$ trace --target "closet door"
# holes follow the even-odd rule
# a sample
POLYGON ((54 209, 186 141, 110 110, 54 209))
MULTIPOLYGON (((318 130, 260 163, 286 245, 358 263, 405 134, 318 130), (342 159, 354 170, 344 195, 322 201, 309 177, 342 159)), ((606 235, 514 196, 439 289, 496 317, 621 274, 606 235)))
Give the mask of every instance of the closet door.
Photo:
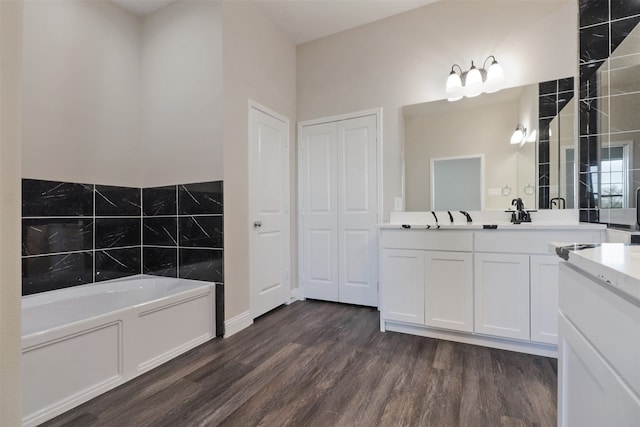
POLYGON ((301 238, 302 254, 302 270, 301 279, 305 298, 339 301, 338 283, 338 223, 337 188, 337 124, 334 122, 302 127, 300 141, 300 193, 302 234, 301 238))
POLYGON ((377 146, 376 115, 319 124, 302 126, 299 139, 300 149, 300 163, 299 178, 301 206, 300 210, 302 259, 301 280, 304 296, 308 298, 372 306, 378 306, 377 227, 377 146))
POLYGON ((338 153, 337 197, 338 203, 339 273, 339 302, 371 306, 378 306, 377 227, 377 145, 376 116, 372 115, 338 122, 338 137, 337 141, 338 153))

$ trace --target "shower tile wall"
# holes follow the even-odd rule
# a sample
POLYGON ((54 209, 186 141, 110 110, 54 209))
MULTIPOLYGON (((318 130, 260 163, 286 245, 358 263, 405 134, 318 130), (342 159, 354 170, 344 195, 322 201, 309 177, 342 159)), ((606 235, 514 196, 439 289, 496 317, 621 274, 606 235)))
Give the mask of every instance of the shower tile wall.
MULTIPOLYGON (((616 126, 616 112, 610 109, 611 97, 628 96, 639 97, 636 89, 625 92, 609 93, 609 88, 601 83, 597 70, 608 72, 609 60, 621 62, 625 60, 615 51, 640 21, 640 0, 579 0, 579 130, 580 134, 579 145, 579 196, 580 220, 586 222, 609 222, 607 217, 602 217, 604 210, 600 210, 599 185, 601 174, 599 161, 601 149, 609 146, 610 135, 626 133, 633 140, 640 133, 640 129, 616 126)), ((636 47, 633 52, 624 52, 627 59, 640 53, 640 43, 633 43, 636 47)), ((630 183, 632 192, 639 183, 630 183)), ((635 110, 640 109, 640 98, 636 103, 635 110)), ((611 67, 618 68, 618 64, 611 67)))
POLYGON ((143 273, 164 276, 211 281, 221 284, 217 291, 218 300, 222 304, 223 260, 223 198, 221 181, 142 189, 138 188, 107 186, 25 179, 22 183, 23 198, 22 231, 23 296, 36 293, 143 273))
MULTIPOLYGON (((538 153, 539 177, 538 181, 539 195, 538 206, 543 207, 549 207, 550 199, 550 176, 551 158, 550 154, 551 146, 551 137, 550 126, 553 120, 566 105, 570 102, 574 95, 574 79, 572 77, 561 79, 548 81, 539 83, 538 93, 539 93, 538 107, 539 125, 538 123, 539 135, 538 153)), ((560 135, 559 129, 554 129, 555 135, 560 135)))

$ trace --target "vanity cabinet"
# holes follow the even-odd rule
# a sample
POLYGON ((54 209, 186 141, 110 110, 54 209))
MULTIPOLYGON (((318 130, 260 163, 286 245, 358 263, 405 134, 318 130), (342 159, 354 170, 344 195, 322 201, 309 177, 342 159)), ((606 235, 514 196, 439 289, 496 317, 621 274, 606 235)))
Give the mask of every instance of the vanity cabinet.
POLYGON ((558 330, 558 257, 548 254, 549 242, 602 242, 604 231, 592 226, 583 228, 561 229, 557 227, 534 229, 507 227, 495 230, 476 228, 409 229, 389 228, 382 229, 381 238, 380 290, 381 330, 389 330, 548 356, 555 356, 558 330))
POLYGON ((604 283, 566 263, 560 264, 559 334, 558 395, 558 426, 637 426, 640 419, 640 342, 637 335, 640 328, 640 306, 626 300, 608 288, 604 283))
POLYGON ((530 329, 529 268, 529 256, 521 254, 477 253, 475 257, 475 333, 515 339, 530 340, 530 329))
POLYGON ((424 230, 411 232, 390 230, 382 235, 381 278, 383 284, 381 308, 383 319, 413 324, 466 332, 473 332, 473 279, 472 234, 464 232, 439 231, 435 233, 424 230))

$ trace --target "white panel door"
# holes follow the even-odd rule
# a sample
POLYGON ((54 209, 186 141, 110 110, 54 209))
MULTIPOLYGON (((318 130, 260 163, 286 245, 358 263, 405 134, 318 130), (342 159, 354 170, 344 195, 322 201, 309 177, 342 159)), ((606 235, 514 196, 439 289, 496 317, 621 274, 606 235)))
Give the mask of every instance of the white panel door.
POLYGON ((373 306, 378 306, 377 229, 377 145, 376 116, 372 115, 338 122, 338 225, 339 247, 339 302, 373 306))
POLYGON ((299 138, 300 160, 299 180, 301 237, 301 280, 304 296, 309 298, 372 306, 378 306, 377 226, 377 178, 377 115, 373 115, 312 125, 302 125, 299 138))
POLYGON ((255 318, 286 302, 288 297, 290 285, 289 280, 290 246, 289 229, 290 225, 289 216, 289 125, 287 120, 278 118, 273 114, 268 114, 251 106, 250 113, 249 156, 250 178, 250 223, 251 230, 250 271, 251 315, 255 318))
POLYGON ((306 298, 338 301, 338 226, 337 189, 337 123, 327 123, 302 127, 300 139, 300 192, 302 235, 302 287, 306 298))
POLYGON ((430 326, 466 332, 473 332, 473 257, 471 253, 435 251, 426 251, 425 256, 425 288, 424 292, 425 304, 425 325, 430 326))
POLYGON ((530 259, 531 277, 530 289, 531 301, 531 340, 534 341, 552 344, 557 344, 558 338, 557 334, 558 326, 558 303, 559 289, 558 285, 559 277, 559 257, 550 255, 532 255, 530 259))
POLYGON ((509 254, 475 253, 475 295, 474 299, 475 315, 475 332, 515 339, 530 340, 530 333, 529 256, 520 254, 509 254))

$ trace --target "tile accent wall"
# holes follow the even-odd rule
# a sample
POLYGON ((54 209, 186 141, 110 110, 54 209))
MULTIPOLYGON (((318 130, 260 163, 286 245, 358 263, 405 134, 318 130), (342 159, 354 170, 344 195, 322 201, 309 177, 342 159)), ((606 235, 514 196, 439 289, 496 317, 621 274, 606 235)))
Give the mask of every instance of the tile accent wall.
MULTIPOLYGON (((616 49, 640 21, 640 0, 579 0, 579 116, 579 198, 580 220, 584 222, 607 222, 606 218, 601 218, 599 199, 599 181, 601 177, 600 164, 600 149, 608 147, 611 133, 640 133, 640 129, 619 127, 612 126, 615 121, 616 112, 609 109, 611 96, 626 96, 639 98, 630 102, 635 105, 635 111, 640 110, 640 94, 636 91, 609 93, 608 87, 603 87, 597 71, 610 72, 608 59, 616 60, 616 49)), ((640 43, 636 43, 637 48, 636 52, 624 52, 628 59, 630 54, 640 54, 640 43)), ((631 183, 634 191, 639 183, 631 183)))
MULTIPOLYGON (((550 127, 552 121, 566 105, 570 102, 574 95, 574 77, 543 82, 539 83, 539 95, 538 110, 539 122, 538 129, 539 133, 538 138, 538 152, 539 178, 538 182, 539 194, 538 206, 548 208, 550 199, 550 142, 551 138, 550 127)), ((554 130, 558 136, 558 130, 554 130)))
POLYGON ((145 189, 23 179, 22 184, 22 291, 26 295, 143 273, 148 274, 216 282, 217 332, 222 336, 224 323, 223 220, 223 182, 219 181, 149 188, 145 189))

